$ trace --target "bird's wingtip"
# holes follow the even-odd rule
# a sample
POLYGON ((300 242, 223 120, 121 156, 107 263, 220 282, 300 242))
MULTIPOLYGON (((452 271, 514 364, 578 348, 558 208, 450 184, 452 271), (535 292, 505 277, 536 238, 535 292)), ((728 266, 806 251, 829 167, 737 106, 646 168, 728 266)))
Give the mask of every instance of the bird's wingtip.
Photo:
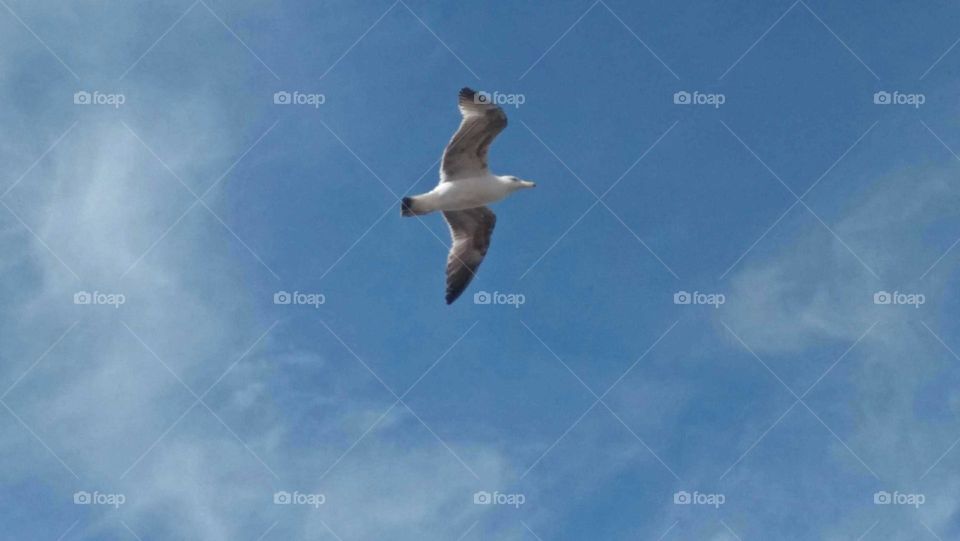
POLYGON ((460 297, 463 291, 447 291, 445 295, 445 301, 447 305, 450 305, 460 297))

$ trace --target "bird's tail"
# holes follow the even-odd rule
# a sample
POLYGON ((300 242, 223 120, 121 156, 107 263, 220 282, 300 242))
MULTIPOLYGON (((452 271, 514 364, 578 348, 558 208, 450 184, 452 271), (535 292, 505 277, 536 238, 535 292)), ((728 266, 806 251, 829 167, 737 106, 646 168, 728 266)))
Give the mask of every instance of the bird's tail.
POLYGON ((401 203, 401 216, 407 217, 424 214, 430 212, 419 208, 418 207, 415 197, 403 197, 401 203))

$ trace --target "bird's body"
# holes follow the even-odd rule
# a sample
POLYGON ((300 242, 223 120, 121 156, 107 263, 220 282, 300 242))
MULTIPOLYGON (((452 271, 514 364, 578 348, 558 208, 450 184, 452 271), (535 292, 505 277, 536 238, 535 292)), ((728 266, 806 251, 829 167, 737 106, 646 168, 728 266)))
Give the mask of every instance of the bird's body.
POLYGON ((499 201, 505 198, 513 192, 512 181, 488 173, 486 174, 466 177, 447 182, 442 181, 431 191, 413 198, 417 212, 446 211, 461 210, 479 207, 499 201))
POLYGON ((464 87, 459 94, 459 108, 463 118, 459 128, 445 149, 442 162, 440 183, 431 191, 414 197, 403 197, 401 204, 401 215, 414 216, 441 210, 450 228, 453 243, 448 256, 446 302, 450 304, 459 297, 473 278, 488 249, 497 216, 484 205, 500 201, 517 190, 535 187, 534 183, 511 176, 500 176, 490 173, 486 159, 489 147, 493 140, 507 125, 506 115, 501 108, 489 102, 489 96, 464 87))

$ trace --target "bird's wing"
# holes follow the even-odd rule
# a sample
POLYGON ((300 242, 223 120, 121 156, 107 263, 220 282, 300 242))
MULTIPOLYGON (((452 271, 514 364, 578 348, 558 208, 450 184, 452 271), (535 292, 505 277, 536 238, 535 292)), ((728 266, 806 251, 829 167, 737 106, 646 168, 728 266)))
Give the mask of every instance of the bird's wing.
POLYGON ((507 117, 501 108, 490 102, 490 95, 467 88, 462 88, 459 93, 459 107, 462 117, 462 122, 444 151, 441 168, 443 175, 443 181, 450 181, 469 176, 473 173, 481 174, 487 172, 487 153, 492 141, 507 125, 507 117))
POLYGON ((473 278, 489 247, 496 220, 495 214, 486 207, 478 207, 469 209, 456 211, 444 211, 443 215, 449 226, 452 238, 452 243, 446 266, 446 301, 449 305, 461 295, 473 278))

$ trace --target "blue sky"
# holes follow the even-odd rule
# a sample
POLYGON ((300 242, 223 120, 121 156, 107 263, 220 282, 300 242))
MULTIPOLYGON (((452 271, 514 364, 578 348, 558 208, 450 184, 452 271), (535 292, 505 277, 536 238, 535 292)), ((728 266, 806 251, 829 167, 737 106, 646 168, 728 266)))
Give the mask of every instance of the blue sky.
POLYGON ((915 8, 899 2, 628 2, 616 0, 538 3, 172 1, 63 3, 0 1, 0 246, 0 337, 0 521, 5 539, 329 539, 345 541, 371 539, 949 539, 959 537, 960 329, 956 321, 960 180, 958 7, 946 1, 915 8), (463 86, 524 98, 490 152, 493 171, 536 181, 539 187, 493 206, 499 220, 489 254, 466 294, 450 307, 443 302, 447 231, 440 216, 401 219, 397 197, 427 191, 435 183, 440 152, 459 122, 455 94, 463 86), (276 91, 324 96, 319 106, 273 103, 276 91), (479 292, 523 296, 521 305, 475 303, 479 292), (278 291, 314 296, 321 305, 274 303, 278 291), (475 504, 477 492, 494 493, 522 505, 475 504), (122 105, 75 103, 76 92, 122 105))

